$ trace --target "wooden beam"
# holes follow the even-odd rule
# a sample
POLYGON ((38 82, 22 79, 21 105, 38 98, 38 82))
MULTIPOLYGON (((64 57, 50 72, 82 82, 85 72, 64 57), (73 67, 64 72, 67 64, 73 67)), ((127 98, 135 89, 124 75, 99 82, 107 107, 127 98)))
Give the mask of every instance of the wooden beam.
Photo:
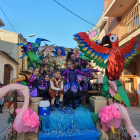
POLYGON ((14 95, 14 120, 16 116, 16 114, 15 110, 17 109, 17 92, 15 92, 14 95))

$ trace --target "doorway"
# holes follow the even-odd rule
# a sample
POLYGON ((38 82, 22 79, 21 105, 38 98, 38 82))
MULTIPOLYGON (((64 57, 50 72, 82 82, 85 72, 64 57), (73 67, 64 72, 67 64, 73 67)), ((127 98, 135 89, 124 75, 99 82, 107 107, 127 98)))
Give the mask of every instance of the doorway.
POLYGON ((136 62, 129 62, 131 63, 127 65, 127 68, 125 68, 123 74, 124 72, 123 77, 124 88, 128 96, 130 103, 131 106, 136 106, 138 105, 138 101, 137 92, 136 93, 137 89, 137 67, 136 62))
POLYGON ((4 65, 4 86, 9 84, 10 82, 10 69, 8 65, 4 65))
MULTIPOLYGON (((13 79, 14 74, 14 70, 12 66, 9 64, 5 64, 4 67, 4 81, 3 79, 4 86, 8 85, 9 84, 11 79, 13 79)), ((8 102, 10 99, 11 93, 10 95, 11 92, 5 96, 5 102, 8 102)))

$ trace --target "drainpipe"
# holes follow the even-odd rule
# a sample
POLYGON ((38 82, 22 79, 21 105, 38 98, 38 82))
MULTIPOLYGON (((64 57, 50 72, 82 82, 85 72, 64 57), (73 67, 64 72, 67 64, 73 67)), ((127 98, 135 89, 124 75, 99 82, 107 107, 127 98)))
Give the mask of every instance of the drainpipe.
MULTIPOLYGON (((20 65, 19 56, 19 46, 17 49, 17 60, 19 64, 17 67, 17 77, 19 77, 19 69, 20 65)), ((19 34, 17 34, 18 38, 17 41, 19 44, 19 34)))
POLYGON ((23 69, 23 57, 22 59, 22 71, 23 69))

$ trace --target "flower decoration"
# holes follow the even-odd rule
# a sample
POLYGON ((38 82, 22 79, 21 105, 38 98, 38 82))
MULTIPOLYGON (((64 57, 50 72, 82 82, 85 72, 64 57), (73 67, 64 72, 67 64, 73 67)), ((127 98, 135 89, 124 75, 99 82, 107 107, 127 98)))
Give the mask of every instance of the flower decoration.
POLYGON ((105 132, 109 131, 112 127, 113 129, 115 128, 117 129, 121 127, 122 121, 120 117, 120 114, 118 109, 115 105, 111 104, 110 106, 105 106, 100 110, 99 115, 98 115, 101 120, 102 128, 105 132))
POLYGON ((56 50, 51 47, 53 46, 50 46, 46 45, 46 47, 44 51, 44 58, 47 54, 48 55, 54 56, 53 52, 51 52, 56 50))
POLYGON ((101 118, 101 121, 106 123, 107 122, 114 118, 120 118, 120 115, 118 111, 117 107, 112 104, 109 106, 105 106, 101 109, 99 114, 99 118, 101 118))
MULTIPOLYGON (((22 118, 24 122, 24 124, 25 126, 33 128, 36 127, 38 128, 40 124, 38 115, 34 112, 33 111, 33 110, 29 108, 27 109, 23 112, 22 118)), ((21 108, 19 108, 17 109, 16 110, 17 115, 21 110, 21 108)))

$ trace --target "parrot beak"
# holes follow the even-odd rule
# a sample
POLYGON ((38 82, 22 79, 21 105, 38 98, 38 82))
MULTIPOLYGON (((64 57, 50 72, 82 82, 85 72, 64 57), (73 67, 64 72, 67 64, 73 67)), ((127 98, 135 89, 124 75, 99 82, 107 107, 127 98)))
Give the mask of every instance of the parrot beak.
POLYGON ((109 36, 107 35, 103 37, 101 45, 102 46, 110 48, 112 48, 112 44, 110 42, 109 36))

